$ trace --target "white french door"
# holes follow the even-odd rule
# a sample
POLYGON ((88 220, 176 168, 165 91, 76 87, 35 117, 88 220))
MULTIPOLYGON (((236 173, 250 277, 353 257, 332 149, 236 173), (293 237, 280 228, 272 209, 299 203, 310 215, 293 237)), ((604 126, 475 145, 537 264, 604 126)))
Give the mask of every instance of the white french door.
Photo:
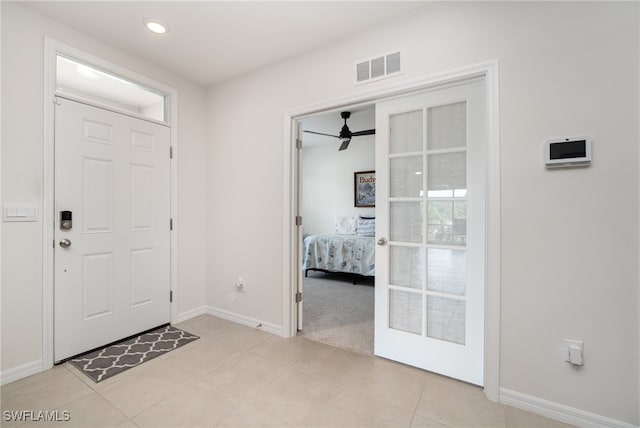
POLYGON ((295 270, 297 289, 296 289, 297 331, 303 331, 303 272, 302 265, 304 254, 302 221, 297 220, 302 218, 303 196, 301 191, 302 183, 302 159, 302 123, 297 119, 293 123, 296 140, 295 155, 296 173, 296 177, 294 181, 294 186, 295 200, 297 205, 295 210, 296 214, 296 258, 296 266, 295 270))
POLYGON ((375 354, 384 357, 479 385, 483 385, 484 345, 485 211, 486 140, 485 131, 486 112, 484 80, 476 80, 376 104, 376 241, 375 354))
POLYGON ((170 156, 170 128, 162 125, 63 98, 57 97, 55 111, 55 166, 54 361, 58 362, 83 352, 168 322, 170 318, 170 156))

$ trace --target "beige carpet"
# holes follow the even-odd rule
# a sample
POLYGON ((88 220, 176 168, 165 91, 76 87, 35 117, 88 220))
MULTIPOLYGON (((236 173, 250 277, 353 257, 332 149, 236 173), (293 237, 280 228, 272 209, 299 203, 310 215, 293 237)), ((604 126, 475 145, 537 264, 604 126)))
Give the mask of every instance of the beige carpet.
POLYGON ((327 274, 319 272, 309 272, 303 283, 303 330, 302 335, 310 339, 373 356, 374 326, 374 294, 373 279, 359 278, 355 286, 352 282, 352 278, 333 274, 327 274))

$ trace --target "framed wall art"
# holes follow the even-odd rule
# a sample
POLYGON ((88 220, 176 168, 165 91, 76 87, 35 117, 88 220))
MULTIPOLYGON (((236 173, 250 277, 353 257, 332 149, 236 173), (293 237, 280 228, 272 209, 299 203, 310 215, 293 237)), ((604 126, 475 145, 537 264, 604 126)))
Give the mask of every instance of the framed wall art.
POLYGON ((375 207, 375 194, 376 184, 375 171, 362 171, 358 172, 354 172, 354 207, 375 207))

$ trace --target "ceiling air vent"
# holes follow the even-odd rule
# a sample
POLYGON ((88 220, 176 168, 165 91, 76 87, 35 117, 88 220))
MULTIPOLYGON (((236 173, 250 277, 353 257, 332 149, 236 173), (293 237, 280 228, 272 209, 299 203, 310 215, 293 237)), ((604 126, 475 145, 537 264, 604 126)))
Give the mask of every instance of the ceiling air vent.
POLYGON ((357 65, 357 81, 359 82, 368 80, 370 77, 370 63, 369 61, 365 61, 358 64, 357 65))
POLYGON ((377 57, 379 58, 372 59, 371 62, 371 78, 373 79, 381 77, 385 75, 385 58, 383 57, 377 57))
POLYGON ((401 70, 400 56, 400 52, 396 52, 386 56, 386 73, 388 74, 399 73, 401 70))
POLYGON ((401 73, 401 55, 400 51, 397 51, 367 59, 356 63, 356 83, 364 83, 382 79, 397 74, 401 73))

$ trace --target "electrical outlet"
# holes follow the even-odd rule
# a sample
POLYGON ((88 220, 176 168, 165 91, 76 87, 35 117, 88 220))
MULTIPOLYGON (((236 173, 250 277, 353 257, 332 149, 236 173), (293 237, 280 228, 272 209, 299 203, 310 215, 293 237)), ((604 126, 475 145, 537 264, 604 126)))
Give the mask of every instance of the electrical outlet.
POLYGON ((575 366, 580 366, 584 365, 584 343, 581 341, 568 339, 564 339, 565 361, 575 366))
POLYGON ((242 277, 238 277, 236 284, 235 284, 238 291, 238 292, 242 293, 246 293, 246 287, 245 285, 242 277))

